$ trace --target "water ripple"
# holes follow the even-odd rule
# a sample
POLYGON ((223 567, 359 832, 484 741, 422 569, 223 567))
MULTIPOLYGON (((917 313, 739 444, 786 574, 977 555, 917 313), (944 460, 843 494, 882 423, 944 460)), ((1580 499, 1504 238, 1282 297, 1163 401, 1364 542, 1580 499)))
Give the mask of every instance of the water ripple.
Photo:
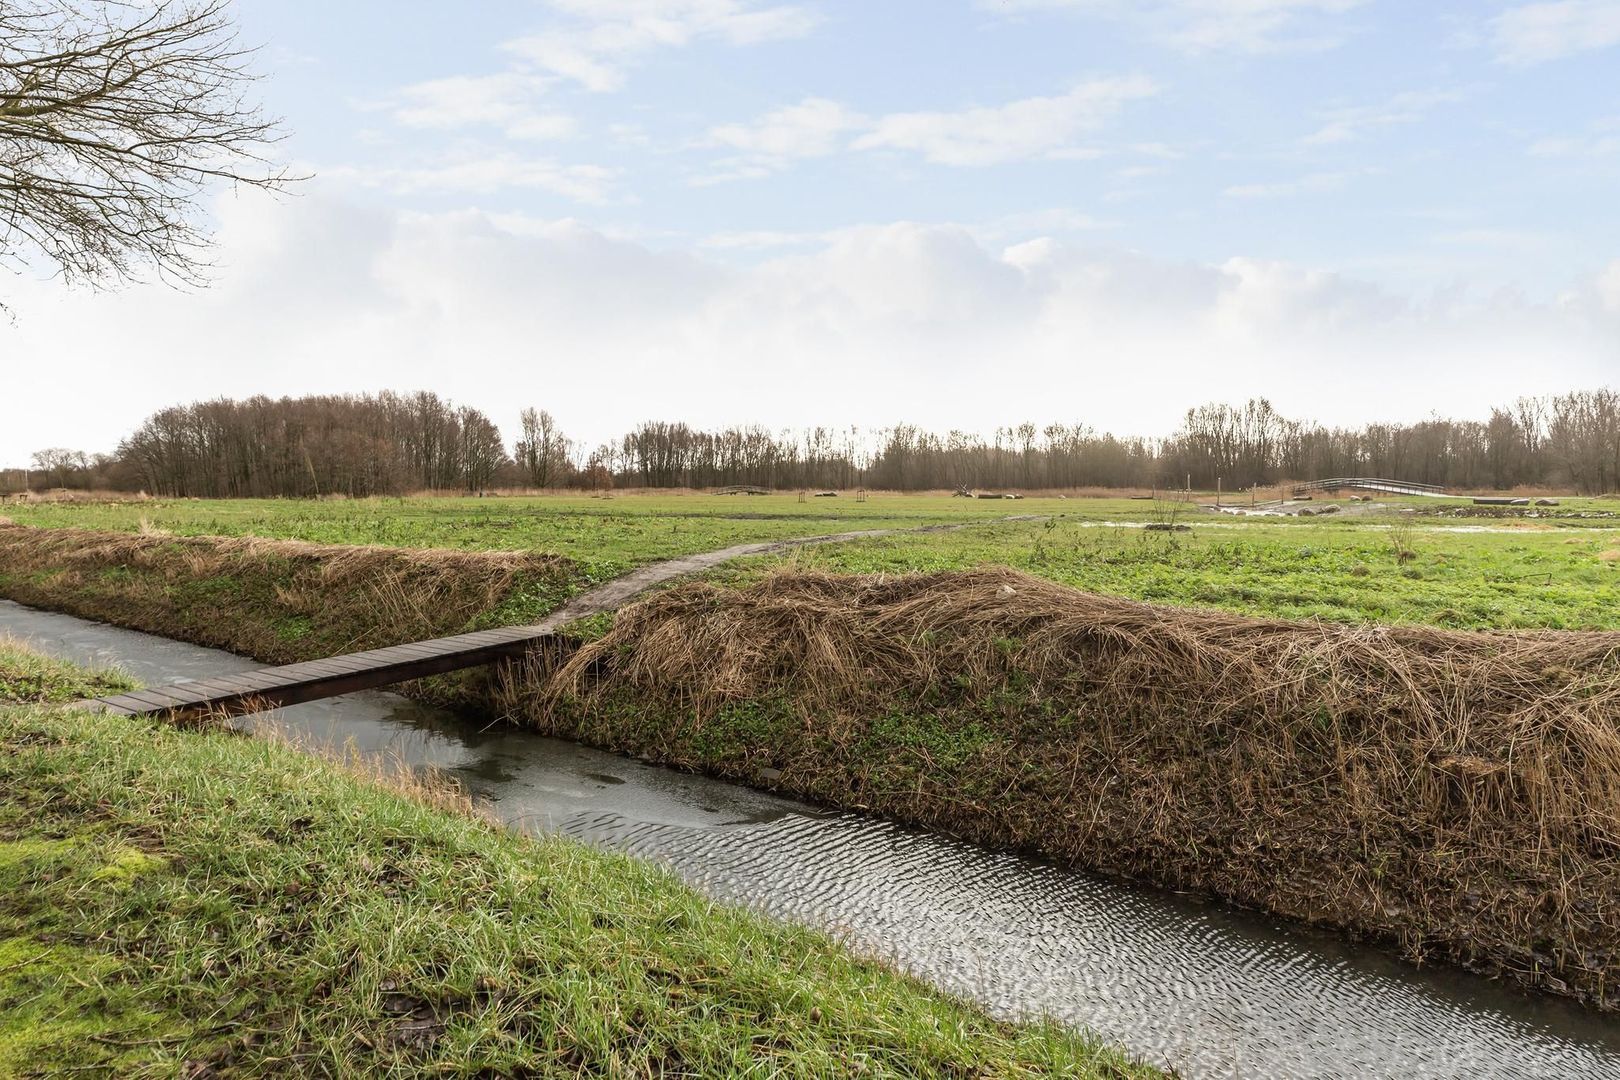
POLYGON ((635 822, 609 812, 574 817, 562 827, 570 835, 661 862, 710 895, 825 929, 953 993, 974 998, 1005 1018, 1043 1014, 1103 1032, 1148 1061, 1170 1064, 1190 1076, 1297 1077, 1620 1077, 1620 1042, 1605 1020, 1561 1004, 1518 997, 1472 976, 1446 971, 1422 973, 1345 945, 1332 936, 1293 929, 1269 933, 1258 918, 1062 870, 1052 866, 850 815, 790 815, 770 822, 715 829, 635 822))

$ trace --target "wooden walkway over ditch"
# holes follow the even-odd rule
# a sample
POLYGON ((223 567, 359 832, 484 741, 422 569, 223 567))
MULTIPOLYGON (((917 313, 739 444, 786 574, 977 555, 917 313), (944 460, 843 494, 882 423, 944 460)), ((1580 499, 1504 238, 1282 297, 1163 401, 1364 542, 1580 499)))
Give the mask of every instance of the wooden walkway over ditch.
POLYGON ((235 715, 316 700, 523 656, 536 643, 553 633, 547 627, 514 626, 395 646, 213 678, 177 683, 95 699, 85 704, 122 715, 145 715, 166 713, 235 715))
MULTIPOLYGON (((237 715, 317 700, 521 657, 573 620, 614 610, 659 584, 740 557, 772 553, 796 547, 907 532, 951 531, 984 522, 958 522, 926 525, 911 529, 874 529, 742 544, 719 550, 686 555, 644 566, 578 595, 537 623, 474 632, 213 678, 175 683, 94 699, 80 704, 124 715, 237 715)), ((984 520, 988 521, 1039 520, 1027 515, 984 520)))

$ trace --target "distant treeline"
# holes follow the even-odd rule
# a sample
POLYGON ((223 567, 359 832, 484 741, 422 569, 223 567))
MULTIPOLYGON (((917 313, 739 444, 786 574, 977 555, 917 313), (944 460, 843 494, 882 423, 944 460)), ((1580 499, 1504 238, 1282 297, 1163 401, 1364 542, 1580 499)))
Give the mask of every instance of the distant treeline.
POLYGON ((967 432, 933 433, 905 423, 877 431, 821 428, 779 432, 753 426, 706 432, 678 422, 645 422, 618 440, 587 449, 565 436, 548 412, 527 409, 510 449, 486 414, 427 393, 218 400, 168 408, 150 417, 109 456, 54 449, 37 452, 31 473, 14 470, 0 476, 0 487, 68 487, 137 490, 172 496, 232 497, 399 494, 424 489, 479 491, 502 487, 703 487, 744 484, 786 489, 868 487, 899 490, 970 488, 1250 488, 1292 480, 1369 475, 1468 489, 1558 484, 1589 494, 1620 490, 1620 391, 1606 388, 1518 401, 1479 421, 1433 418, 1415 423, 1332 428, 1280 416, 1264 398, 1238 405, 1210 404, 1189 410, 1178 430, 1164 438, 1122 437, 1078 425, 1022 425, 997 429, 989 439, 967 432))

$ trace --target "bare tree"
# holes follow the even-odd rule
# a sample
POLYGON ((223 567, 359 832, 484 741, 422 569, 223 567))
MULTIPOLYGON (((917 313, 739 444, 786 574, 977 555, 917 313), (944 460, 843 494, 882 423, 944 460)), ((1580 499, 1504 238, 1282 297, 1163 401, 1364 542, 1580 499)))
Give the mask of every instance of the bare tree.
POLYGON ((538 488, 548 488, 566 479, 570 467, 569 454, 569 441, 560 430, 549 412, 532 408, 523 409, 520 418, 522 433, 514 446, 514 458, 531 486, 538 488))
POLYGON ((91 464, 89 454, 65 448, 49 448, 33 452, 31 456, 33 469, 45 473, 49 487, 67 487, 69 472, 87 470, 91 464))
POLYGON ((198 196, 213 181, 275 189, 291 178, 263 155, 280 136, 275 123, 244 98, 250 52, 239 44, 224 0, 5 0, 0 3, 0 259, 19 266, 32 251, 41 254, 65 277, 96 282, 127 280, 149 265, 163 278, 197 284, 205 267, 206 240, 193 221, 198 196))

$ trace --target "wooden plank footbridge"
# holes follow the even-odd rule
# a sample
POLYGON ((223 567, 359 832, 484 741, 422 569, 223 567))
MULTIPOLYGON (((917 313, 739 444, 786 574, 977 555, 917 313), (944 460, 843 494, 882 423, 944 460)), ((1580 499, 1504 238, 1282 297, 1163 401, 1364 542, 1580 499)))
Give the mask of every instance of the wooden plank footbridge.
MULTIPOLYGON (((123 715, 237 715, 301 703, 526 656, 572 620, 614 609, 660 583, 743 556, 765 554, 794 547, 906 532, 947 531, 973 523, 930 524, 914 529, 875 529, 747 544, 675 558, 641 568, 577 596, 538 623, 468 633, 213 678, 171 684, 89 700, 81 705, 123 715)), ((1026 516, 996 520, 1029 520, 1026 516)))
POLYGON ((306 702, 519 657, 553 632, 540 626, 515 626, 388 647, 237 674, 172 684, 94 699, 86 705, 122 715, 181 714, 237 715, 306 702))

